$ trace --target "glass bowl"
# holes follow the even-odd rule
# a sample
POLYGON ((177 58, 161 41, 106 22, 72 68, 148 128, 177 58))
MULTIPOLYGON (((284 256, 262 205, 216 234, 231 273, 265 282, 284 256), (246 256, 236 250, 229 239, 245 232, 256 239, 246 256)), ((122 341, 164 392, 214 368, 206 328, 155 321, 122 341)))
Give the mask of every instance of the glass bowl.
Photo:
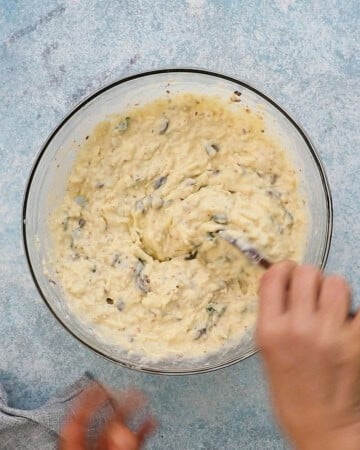
POLYGON ((26 255, 34 281, 42 297, 50 310, 69 332, 94 351, 126 367, 158 374, 185 374, 207 372, 238 362, 256 352, 252 330, 244 335, 236 345, 225 348, 202 359, 192 359, 148 361, 101 340, 90 326, 83 323, 71 313, 60 285, 54 283, 51 264, 47 264, 51 253, 51 240, 47 224, 50 212, 59 205, 65 192, 68 174, 72 167, 78 146, 97 123, 114 113, 122 113, 136 104, 142 105, 154 99, 166 96, 169 89, 172 94, 187 92, 216 95, 228 100, 234 90, 241 91, 242 104, 246 104, 254 110, 263 112, 268 127, 278 134, 294 163, 299 175, 301 188, 308 201, 310 216, 309 232, 303 261, 323 268, 328 255, 332 231, 332 205, 330 192, 323 166, 313 146, 304 131, 278 104, 258 90, 248 84, 225 75, 198 69, 166 69, 142 73, 119 80, 95 92, 73 109, 52 132, 37 157, 26 188, 23 209, 23 236, 26 255), (44 272, 44 263, 48 271, 44 272))

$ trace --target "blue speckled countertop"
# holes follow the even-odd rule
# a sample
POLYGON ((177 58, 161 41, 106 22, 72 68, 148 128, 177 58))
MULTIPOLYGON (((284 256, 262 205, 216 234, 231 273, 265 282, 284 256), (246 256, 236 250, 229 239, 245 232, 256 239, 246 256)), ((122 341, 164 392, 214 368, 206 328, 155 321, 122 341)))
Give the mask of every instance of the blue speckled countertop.
POLYGON ((50 314, 35 288, 26 265, 21 242, 21 205, 24 186, 36 154, 47 135, 70 108, 90 92, 113 80, 139 71, 168 66, 198 66, 227 73, 260 87, 294 115, 305 127, 324 161, 332 190, 335 210, 334 233, 328 271, 345 273, 352 281, 355 291, 359 293, 360 243, 360 184, 357 177, 360 170, 359 141, 359 5, 357 0, 319 1, 283 0, 264 1, 246 0, 117 0, 0 0, 0 194, 0 380, 9 391, 11 404, 20 407, 32 408, 42 403, 59 387, 75 379, 88 369, 107 383, 117 387, 136 385, 149 392, 155 412, 161 420, 161 428, 149 445, 151 449, 282 449, 285 444, 273 425, 258 357, 253 357, 234 366, 211 374, 183 377, 158 377, 129 371, 103 359, 82 346, 62 328, 50 314))

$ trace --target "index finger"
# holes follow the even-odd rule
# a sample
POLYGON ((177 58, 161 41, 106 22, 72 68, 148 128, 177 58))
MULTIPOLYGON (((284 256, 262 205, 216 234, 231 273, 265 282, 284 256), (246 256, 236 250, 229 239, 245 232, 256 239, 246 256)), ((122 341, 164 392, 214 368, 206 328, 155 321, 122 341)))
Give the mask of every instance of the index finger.
POLYGON ((291 261, 283 261, 285 262, 278 263, 272 266, 263 276, 260 283, 259 294, 259 322, 268 321, 285 312, 286 306, 286 301, 288 288, 292 273, 297 264, 291 261))
POLYGON ((61 438, 60 450, 82 450, 86 448, 86 432, 88 423, 97 409, 105 404, 109 399, 109 394, 99 385, 95 384, 95 385, 86 390, 81 394, 73 415, 65 424, 62 429, 61 438))
POLYGON ((137 411, 146 406, 148 402, 148 400, 144 393, 134 388, 120 394, 112 393, 112 405, 118 418, 125 422, 137 411))

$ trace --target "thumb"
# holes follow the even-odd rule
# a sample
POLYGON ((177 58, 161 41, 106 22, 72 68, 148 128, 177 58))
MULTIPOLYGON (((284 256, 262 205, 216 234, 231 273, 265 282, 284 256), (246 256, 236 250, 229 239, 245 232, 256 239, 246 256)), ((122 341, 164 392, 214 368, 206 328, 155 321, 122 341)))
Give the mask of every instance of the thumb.
POLYGON ((123 423, 118 421, 119 420, 114 419, 105 429, 99 443, 100 444, 99 449, 104 450, 140 450, 139 440, 137 436, 123 423))

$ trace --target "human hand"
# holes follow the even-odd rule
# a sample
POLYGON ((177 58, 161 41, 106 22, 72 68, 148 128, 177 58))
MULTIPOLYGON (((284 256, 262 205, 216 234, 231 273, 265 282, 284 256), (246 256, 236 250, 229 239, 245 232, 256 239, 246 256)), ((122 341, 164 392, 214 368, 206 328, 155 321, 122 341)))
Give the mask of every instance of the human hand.
POLYGON ((257 344, 263 358, 276 415, 280 423, 298 450, 360 450, 360 313, 356 314, 353 320, 348 319, 350 296, 349 287, 345 280, 337 276, 325 276, 318 270, 309 266, 298 266, 291 262, 284 262, 275 265, 264 274, 260 286, 260 297, 259 316, 257 328, 257 344))
POLYGON ((129 391, 118 398, 108 393, 100 384, 95 384, 82 393, 79 399, 78 404, 73 414, 65 424, 62 430, 61 437, 60 450, 84 450, 88 448, 87 441, 87 429, 89 423, 96 411, 107 403, 110 403, 113 407, 115 412, 107 421, 95 445, 91 447, 97 450, 140 450, 146 438, 153 433, 156 427, 155 420, 151 417, 147 417, 139 429, 135 432, 131 431, 125 423, 145 404, 145 399, 143 395, 136 391, 129 391))

